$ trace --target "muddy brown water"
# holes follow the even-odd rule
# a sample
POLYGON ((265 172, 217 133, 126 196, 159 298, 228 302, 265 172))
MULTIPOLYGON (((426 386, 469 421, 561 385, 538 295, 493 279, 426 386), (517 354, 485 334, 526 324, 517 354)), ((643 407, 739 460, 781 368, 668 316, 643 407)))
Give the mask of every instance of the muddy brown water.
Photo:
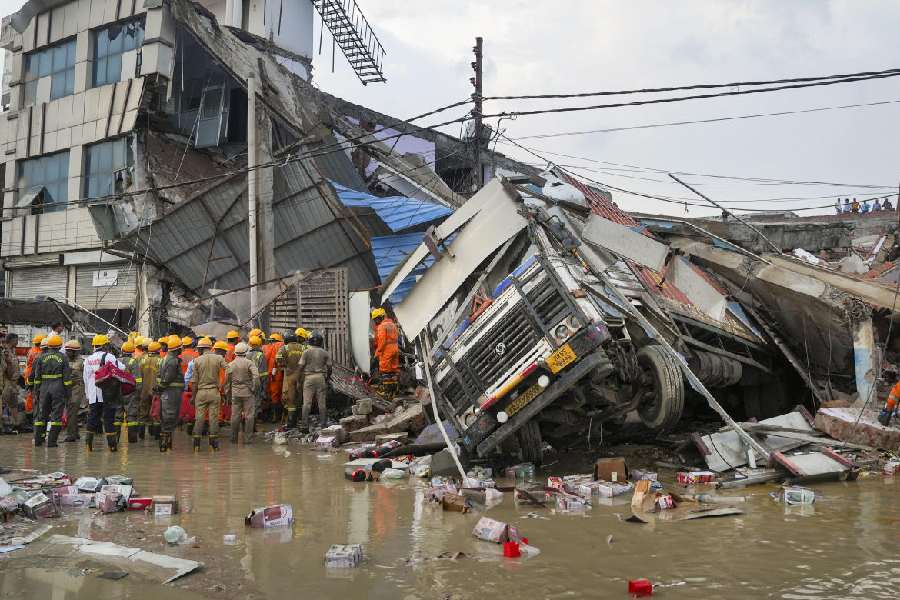
POLYGON ((67 509, 65 517, 52 521, 55 533, 109 541, 204 562, 204 569, 166 586, 134 574, 115 582, 96 576, 109 568, 91 561, 74 563, 56 553, 46 537, 21 550, 0 556, 0 598, 71 600, 81 599, 306 598, 593 598, 627 598, 627 579, 645 577, 657 584, 656 598, 770 598, 803 599, 891 598, 900 597, 900 485, 877 474, 854 483, 826 483, 812 486, 819 496, 814 506, 785 507, 768 498, 775 486, 755 486, 740 492, 749 496, 744 515, 677 523, 634 524, 624 521, 630 514, 628 499, 613 499, 581 515, 555 514, 549 510, 515 506, 509 493, 503 504, 488 511, 490 517, 515 523, 542 553, 530 559, 503 559, 500 547, 474 539, 470 532, 481 514, 446 513, 423 502, 424 482, 415 479, 398 483, 351 483, 343 478, 344 453, 328 455, 295 446, 280 448, 261 442, 247 448, 225 444, 222 452, 191 454, 187 437, 179 432, 174 453, 162 455, 150 444, 89 454, 80 445, 66 444, 57 449, 33 448, 26 436, 0 438, 0 465, 44 471, 62 470, 74 476, 121 474, 132 476, 139 495, 175 494, 183 512, 165 521, 137 512, 95 516, 91 510, 67 509), (291 502, 297 519, 292 528, 277 530, 246 529, 242 520, 251 507, 291 502), (363 543, 366 562, 355 570, 325 569, 323 556, 332 543, 363 543), (198 541, 192 546, 166 547, 161 534, 169 524, 179 524, 198 541), (237 534, 237 544, 225 545, 223 534, 237 534), (443 552, 465 554, 456 560, 438 558, 443 552))

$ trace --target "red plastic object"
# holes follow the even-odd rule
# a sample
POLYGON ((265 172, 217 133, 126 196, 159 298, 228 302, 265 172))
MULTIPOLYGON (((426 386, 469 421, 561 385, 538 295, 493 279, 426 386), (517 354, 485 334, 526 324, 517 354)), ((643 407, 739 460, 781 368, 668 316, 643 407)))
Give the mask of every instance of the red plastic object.
POLYGON ((127 507, 130 510, 145 510, 151 506, 152 502, 152 498, 146 497, 148 498, 131 498, 128 500, 127 507))
POLYGON ((651 581, 645 579, 628 580, 628 592, 635 597, 640 597, 651 596, 653 592, 653 587, 651 581))
POLYGON ((521 543, 528 545, 529 543, 528 538, 526 537, 522 537, 521 539, 521 543))
POLYGON ((505 542, 503 546, 503 553, 504 557, 511 558, 517 558, 521 556, 519 545, 517 542, 505 542))

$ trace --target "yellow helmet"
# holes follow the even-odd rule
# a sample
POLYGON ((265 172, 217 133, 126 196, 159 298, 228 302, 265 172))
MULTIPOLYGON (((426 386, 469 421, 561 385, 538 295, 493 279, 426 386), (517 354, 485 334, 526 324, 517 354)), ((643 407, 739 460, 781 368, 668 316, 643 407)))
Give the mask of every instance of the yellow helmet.
POLYGON ((134 341, 135 346, 138 347, 144 347, 144 348, 148 345, 149 339, 145 337, 141 336, 138 336, 134 341))
POLYGON ((52 348, 60 348, 63 343, 61 336, 57 335, 51 335, 48 340, 47 345, 52 348))
POLYGON ((133 331, 129 333, 128 338, 130 341, 134 342, 141 337, 140 333, 136 331, 133 331))
POLYGON ((261 329, 257 328, 254 328, 249 332, 248 337, 251 336, 256 336, 261 338, 265 337, 264 333, 261 329))
POLYGON ((183 346, 190 346, 194 342, 193 338, 192 338, 188 336, 184 336, 181 341, 183 346))
POLYGON ((228 340, 236 340, 240 339, 240 334, 236 331, 232 330, 227 333, 226 338, 228 340))
POLYGON ((160 343, 156 341, 153 341, 149 343, 148 347, 148 351, 152 353, 156 352, 160 352, 162 347, 160 343))
POLYGON ((197 344, 197 348, 203 348, 208 349, 212 347, 212 341, 207 337, 203 337, 197 344))
POLYGON ((46 336, 42 334, 38 334, 33 337, 32 342, 35 345, 40 345, 43 340, 46 336))
POLYGON ((133 353, 135 349, 134 345, 131 341, 127 341, 122 345, 121 350, 124 353, 133 353))
POLYGON ((160 345, 164 345, 166 346, 168 345, 169 337, 167 336, 162 336, 164 337, 160 337, 157 341, 160 345))
POLYGON ((109 344, 110 342, 109 338, 106 335, 100 334, 93 336, 92 342, 92 346, 95 347, 103 346, 109 344))
POLYGON ((384 308, 379 307, 374 309, 371 312, 371 319, 373 320, 377 318, 384 317, 386 316, 386 312, 384 308))
POLYGON ((310 337, 311 333, 304 328, 300 327, 298 327, 295 331, 295 335, 300 338, 307 339, 310 337))
POLYGON ((283 342, 284 340, 282 335, 278 333, 271 333, 269 337, 269 341, 274 341, 283 342))
POLYGON ((262 340, 259 336, 255 335, 251 335, 249 338, 249 343, 251 347, 258 347, 262 345, 262 340))
POLYGON ((64 346, 66 350, 72 350, 76 351, 81 350, 81 345, 79 341, 75 339, 73 339, 66 342, 64 346))
POLYGON ((219 340, 221 341, 216 341, 213 347, 214 349, 228 351, 229 349, 228 345, 226 342, 219 340))
POLYGON ((182 341, 180 337, 176 335, 171 335, 168 339, 167 346, 169 350, 174 350, 180 348, 182 345, 182 341))

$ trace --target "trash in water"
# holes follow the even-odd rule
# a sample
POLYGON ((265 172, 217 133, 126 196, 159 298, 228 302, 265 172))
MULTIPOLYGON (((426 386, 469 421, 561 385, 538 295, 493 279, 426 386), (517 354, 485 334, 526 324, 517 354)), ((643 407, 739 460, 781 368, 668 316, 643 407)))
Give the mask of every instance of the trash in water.
POLYGON ((645 579, 628 580, 628 593, 635 597, 640 597, 651 596, 653 592, 653 585, 649 580, 645 579))
POLYGON ((293 512, 292 505, 286 504, 257 508, 251 511, 245 519, 245 525, 255 528, 264 528, 285 527, 290 525, 293 521, 293 512))
POLYGON ((504 557, 511 558, 517 558, 521 556, 519 545, 517 542, 504 542, 503 547, 503 553, 504 557))
MULTIPOLYGON (((900 469, 900 460, 890 460, 884 464, 883 469, 884 474, 892 476, 897 473, 900 469)), ((2 496, 1 492, 0 496, 2 496)))
POLYGON ((686 487, 701 484, 714 483, 716 479, 716 475, 711 471, 692 471, 690 472, 678 472, 676 475, 676 480, 677 484, 686 487))
POLYGON ((790 486, 776 492, 772 492, 770 495, 775 501, 782 501, 788 505, 809 505, 815 502, 816 495, 814 491, 810 489, 797 486, 790 486))
POLYGON ((93 493, 98 492, 106 480, 92 477, 81 477, 76 480, 74 484, 80 491, 93 493))
POLYGON ((140 498, 130 498, 128 499, 126 508, 129 510, 147 510, 151 506, 153 502, 153 498, 147 497, 140 498))
POLYGON ((226 545, 235 545, 237 539, 236 534, 226 534, 224 535, 223 536, 223 543, 226 545))
POLYGON ((340 568, 352 568, 358 566, 362 559, 362 546, 359 544, 350 544, 346 545, 332 545, 327 552, 325 556, 325 562, 327 567, 340 568))
POLYGON ((393 468, 389 468, 384 470, 381 474, 381 479, 390 480, 399 480, 407 478, 407 473, 402 470, 393 468))
POLYGON ((479 539, 490 542, 497 543, 503 543, 511 541, 521 541, 517 527, 486 517, 482 517, 476 524, 473 530, 473 535, 479 539))
POLYGON ((178 506, 177 501, 174 496, 156 496, 151 499, 155 517, 167 517, 178 513, 178 506))
POLYGON ((111 485, 125 485, 129 486, 133 485, 133 478, 123 475, 113 475, 105 477, 106 484, 111 485))
POLYGON ((105 571, 105 572, 98 574, 97 577, 100 578, 116 581, 128 576, 128 572, 122 571, 105 571))
POLYGON ((188 542, 187 532, 181 527, 176 525, 168 527, 164 532, 163 536, 167 543, 172 545, 179 544, 184 544, 188 542))
POLYGON ((470 509, 470 506, 465 497, 458 494, 448 492, 443 494, 441 501, 442 507, 444 511, 467 513, 470 509))

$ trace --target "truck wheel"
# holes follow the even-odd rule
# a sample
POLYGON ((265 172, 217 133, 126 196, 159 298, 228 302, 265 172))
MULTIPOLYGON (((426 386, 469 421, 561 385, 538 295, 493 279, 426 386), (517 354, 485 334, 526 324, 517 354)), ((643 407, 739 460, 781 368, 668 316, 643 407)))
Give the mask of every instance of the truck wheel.
POLYGON ((539 423, 535 420, 531 420, 525 424, 516 432, 518 439, 523 461, 532 463, 538 468, 542 463, 542 455, 543 443, 539 423))
POLYGON ((638 383, 641 399, 637 409, 639 417, 644 425, 653 430, 667 430, 675 426, 682 416, 685 392, 682 374, 677 364, 665 352, 660 346, 650 345, 640 349, 636 355, 637 361, 642 373, 638 383))

